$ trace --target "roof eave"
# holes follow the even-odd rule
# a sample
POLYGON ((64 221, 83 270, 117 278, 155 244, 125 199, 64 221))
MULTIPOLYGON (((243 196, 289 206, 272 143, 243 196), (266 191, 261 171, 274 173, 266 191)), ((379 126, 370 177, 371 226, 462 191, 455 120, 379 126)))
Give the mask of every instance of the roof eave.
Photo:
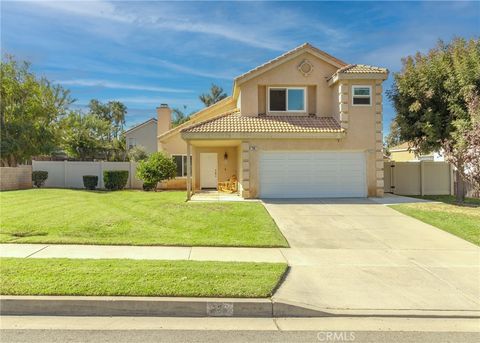
POLYGON ((189 126, 197 124, 199 122, 190 122, 195 119, 196 119, 196 117, 212 109, 217 106, 219 106, 230 101, 234 100, 233 96, 229 96, 224 99, 223 99, 216 103, 208 107, 202 109, 193 114, 188 121, 177 126, 157 136, 157 139, 160 140, 165 139, 169 137, 179 131, 189 126))
POLYGON ((182 132, 181 135, 182 139, 187 140, 204 140, 235 139, 341 139, 346 136, 346 132, 343 129, 342 131, 328 132, 285 132, 281 133, 273 132, 182 132))
POLYGON ((158 122, 156 118, 151 118, 146 121, 135 126, 125 131, 124 134, 126 134, 134 131, 147 124, 152 121, 158 122))
POLYGON ((334 66, 338 68, 344 67, 346 63, 334 57, 307 43, 306 43, 298 47, 289 51, 284 54, 261 65, 239 76, 234 79, 234 85, 238 86, 276 67, 281 64, 285 63, 306 52, 308 52, 334 66))
POLYGON ((329 86, 333 85, 337 82, 341 80, 356 80, 363 79, 376 80, 380 80, 385 81, 388 77, 388 71, 384 73, 336 73, 330 77, 327 81, 329 86))

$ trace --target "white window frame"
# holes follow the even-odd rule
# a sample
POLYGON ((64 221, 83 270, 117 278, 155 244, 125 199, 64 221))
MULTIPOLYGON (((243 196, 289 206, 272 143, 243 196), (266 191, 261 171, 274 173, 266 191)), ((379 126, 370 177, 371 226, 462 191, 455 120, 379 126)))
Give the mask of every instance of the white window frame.
POLYGON ((187 157, 187 154, 172 154, 171 157, 174 158, 176 157, 174 156, 181 156, 182 158, 182 175, 180 176, 177 175, 176 178, 186 178, 187 176, 186 174, 184 177, 184 173, 185 175, 187 171, 187 166, 185 162, 184 164, 184 157, 187 157))
POLYGON ((362 106, 366 107, 368 106, 372 106, 372 86, 368 85, 352 85, 351 93, 352 95, 352 106, 362 106), (369 96, 361 95, 354 95, 354 89, 357 88, 368 88, 369 90, 369 96), (360 98, 369 98, 370 102, 369 104, 354 104, 354 99, 355 97, 360 98))
POLYGON ((284 87, 277 86, 273 87, 267 87, 268 109, 268 113, 306 113, 307 111, 307 87, 284 87), (288 91, 289 89, 296 90, 300 89, 303 90, 304 94, 304 109, 302 110, 296 110, 292 111, 288 110, 288 91), (274 110, 273 112, 270 108, 270 90, 286 90, 286 110, 284 111, 274 110))
POLYGON ((136 138, 132 137, 129 137, 128 140, 128 149, 130 149, 136 146, 137 146, 137 142, 136 138), (130 143, 133 142, 133 145, 130 143))

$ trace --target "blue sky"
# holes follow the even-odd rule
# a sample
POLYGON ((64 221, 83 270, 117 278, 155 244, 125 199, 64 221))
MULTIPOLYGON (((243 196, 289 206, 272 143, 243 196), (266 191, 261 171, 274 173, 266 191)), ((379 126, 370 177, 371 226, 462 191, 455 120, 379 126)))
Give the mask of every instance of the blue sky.
MULTIPOLYGON (((234 77, 305 42, 309 42, 321 49, 349 63, 362 63, 387 67, 392 73, 400 70, 402 57, 420 51, 424 52, 433 47, 438 39, 450 40, 453 36, 478 37, 480 30, 480 2, 200 2, 78 1, 60 2, 52 1, 14 2, 2 1, 1 38, 2 55, 7 53, 32 62, 33 70, 70 89, 78 107, 83 109, 92 97, 102 101, 119 100, 128 106, 127 127, 155 116, 155 106, 165 102, 173 107, 188 106, 188 112, 203 108, 197 94, 207 91, 211 83, 219 84, 230 94, 234 77)), ((394 113, 386 97, 384 102, 385 132, 394 113)), ((391 75, 384 87, 391 87, 391 75)))

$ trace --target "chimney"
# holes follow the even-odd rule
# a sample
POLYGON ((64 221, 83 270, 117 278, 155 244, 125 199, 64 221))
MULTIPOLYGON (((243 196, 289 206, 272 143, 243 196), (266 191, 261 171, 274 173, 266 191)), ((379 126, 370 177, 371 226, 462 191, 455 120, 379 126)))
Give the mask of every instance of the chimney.
POLYGON ((172 128, 171 110, 167 104, 162 104, 156 109, 157 111, 157 135, 160 135, 164 133, 172 128))

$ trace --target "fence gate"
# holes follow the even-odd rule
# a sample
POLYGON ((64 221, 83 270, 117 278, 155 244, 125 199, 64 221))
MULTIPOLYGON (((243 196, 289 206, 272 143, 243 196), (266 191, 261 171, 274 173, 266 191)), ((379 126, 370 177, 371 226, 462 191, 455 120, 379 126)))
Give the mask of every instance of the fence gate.
POLYGON ((400 162, 390 161, 384 163, 384 192, 402 195, 440 195, 453 194, 454 188, 453 170, 449 164, 445 162, 422 161, 414 162, 400 162))

